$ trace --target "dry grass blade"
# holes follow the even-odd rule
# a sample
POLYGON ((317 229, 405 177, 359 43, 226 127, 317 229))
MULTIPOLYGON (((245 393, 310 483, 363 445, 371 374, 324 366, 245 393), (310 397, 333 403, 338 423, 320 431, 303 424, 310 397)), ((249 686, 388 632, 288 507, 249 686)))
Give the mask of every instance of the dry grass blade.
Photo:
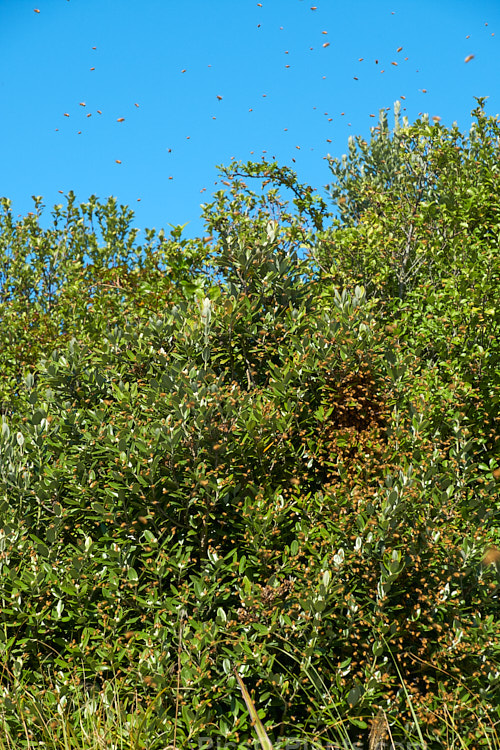
POLYGON ((383 750, 388 733, 388 725, 384 710, 381 708, 373 720, 369 737, 369 750, 383 750))
POLYGON ((183 629, 184 623, 182 617, 179 626, 178 652, 177 659, 177 682, 176 697, 175 710, 174 727, 173 748, 176 750, 177 745, 176 745, 178 721, 179 706, 180 700, 181 663, 183 629))
POLYGON ((423 737, 422 732, 413 705, 410 695, 407 689, 406 684, 400 671, 396 660, 386 640, 383 639, 385 645, 393 660, 394 665, 403 689, 415 726, 421 745, 422 750, 426 750, 427 745, 423 737))
POLYGON ((244 699, 251 717, 262 748, 265 750, 273 750, 272 744, 258 715, 254 704, 241 678, 235 668, 233 671, 240 687, 244 699))

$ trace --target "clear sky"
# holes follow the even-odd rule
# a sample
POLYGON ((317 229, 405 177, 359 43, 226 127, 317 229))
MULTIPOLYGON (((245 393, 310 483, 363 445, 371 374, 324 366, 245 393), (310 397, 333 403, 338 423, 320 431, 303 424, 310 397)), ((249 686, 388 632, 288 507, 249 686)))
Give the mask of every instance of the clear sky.
POLYGON ((0 195, 11 198, 16 215, 32 210, 31 195, 42 195, 48 210, 72 189, 83 202, 93 193, 103 200, 112 195, 135 211, 135 227, 161 228, 189 222, 184 236, 203 235, 200 206, 217 188, 218 164, 273 157, 296 170, 300 180, 320 190, 331 178, 325 155, 342 156, 350 133, 368 136, 381 108, 390 108, 399 99, 411 122, 421 113, 442 117, 442 123, 468 129, 475 96, 488 96, 487 113, 500 112, 500 0, 253 0, 0 0, 1 103, 0 140, 2 146, 0 195))

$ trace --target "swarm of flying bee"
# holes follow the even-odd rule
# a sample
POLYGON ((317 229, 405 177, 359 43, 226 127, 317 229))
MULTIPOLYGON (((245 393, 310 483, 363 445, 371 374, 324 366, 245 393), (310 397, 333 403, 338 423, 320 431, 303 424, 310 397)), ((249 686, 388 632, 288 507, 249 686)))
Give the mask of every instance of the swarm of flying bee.
MULTIPOLYGON (((402 55, 403 45, 395 46, 391 49, 383 49, 383 45, 379 45, 381 50, 377 56, 372 57, 370 62, 369 56, 354 56, 351 65, 346 65, 346 61, 339 61, 336 53, 335 34, 329 36, 329 29, 324 27, 325 20, 331 13, 331 7, 326 3, 322 5, 305 6, 296 12, 304 14, 301 19, 305 29, 310 29, 313 36, 304 46, 302 51, 289 45, 289 49, 282 49, 281 53, 287 56, 283 62, 282 69, 286 69, 287 80, 291 81, 297 69, 297 53, 305 51, 307 43, 313 45, 308 47, 310 54, 323 56, 318 58, 319 64, 327 68, 321 78, 324 82, 327 78, 327 74, 336 75, 338 80, 344 79, 345 86, 350 73, 350 79, 355 82, 355 86, 361 86, 369 80, 372 87, 373 83, 372 73, 369 66, 377 66, 376 70, 380 73, 384 73, 386 79, 392 69, 395 75, 402 75, 398 72, 408 64, 411 57, 402 55), (314 26, 318 20, 321 26, 314 31, 314 26), (309 12, 311 21, 306 17, 309 12)), ((266 2, 257 2, 256 26, 260 35, 274 23, 272 0, 266 2)), ((220 117, 216 118, 214 112, 209 113, 212 120, 224 120, 233 104, 234 98, 229 91, 216 91, 212 90, 213 99, 220 104, 220 117)), ((193 73, 197 74, 197 63, 188 63, 187 59, 177 69, 177 73, 173 72, 168 74, 174 76, 182 73, 184 85, 189 86, 193 73)), ((123 133, 128 133, 130 124, 133 118, 130 114, 130 104, 123 102, 122 114, 114 113, 114 121, 119 124, 128 123, 124 126, 123 133)), ((105 120, 109 122, 109 116, 113 117, 113 112, 105 112, 101 109, 95 109, 87 96, 88 105, 86 101, 78 101, 78 105, 82 108, 92 110, 86 112, 87 122, 94 112, 103 116, 101 121, 103 125, 105 120)), ((96 77, 92 80, 97 80, 99 69, 97 55, 99 55, 98 46, 93 45, 90 53, 95 61, 90 68, 91 72, 96 73, 96 77)), ((68 110, 62 113, 63 117, 69 119, 68 128, 75 121, 70 118, 75 116, 75 109, 68 106, 68 110)), ((293 133, 294 129, 291 123, 285 121, 281 123, 280 131, 284 133, 293 133)), ((331 116, 326 113, 328 123, 335 123, 337 117, 344 117, 347 113, 338 111, 331 116)), ((293 39, 293 37, 287 37, 287 25, 280 25, 275 27, 276 33, 283 34, 283 38, 293 39)), ((256 100, 248 102, 246 112, 253 113, 258 109, 256 100)), ((419 93, 428 95, 428 89, 424 87, 414 89, 414 97, 419 93)), ((472 62, 475 58, 475 54, 469 53, 462 60, 467 64, 472 62)), ((43 8, 33 8, 35 14, 43 19, 43 8)), ((325 143, 332 143, 331 133, 325 132, 325 143)), ((441 116, 436 114, 432 116, 433 123, 441 122, 441 116)), ((117 166, 122 164, 122 158, 114 158, 118 154, 112 155, 117 166)), ((79 135, 85 135, 86 129, 82 127, 79 131, 73 130, 79 135)), ((397 20, 397 11, 391 11, 389 15, 397 20)), ((274 105, 272 92, 269 93, 270 106, 274 105)), ((371 112, 366 114, 370 118, 376 118, 375 112, 371 112)), ((261 94, 262 99, 268 100, 268 92, 261 94)), ((164 148, 168 154, 172 154, 172 147, 164 148)), ((185 141, 191 142, 191 134, 185 136, 185 141)), ((398 97, 406 103, 406 95, 401 95, 398 97)), ((133 101, 133 105, 137 110, 140 103, 133 101)), ((211 62, 206 65, 210 70, 214 67, 211 62)), ((61 133, 61 125, 54 130, 61 133)), ((266 155, 268 150, 263 149, 261 154, 266 155)), ((311 71, 318 69, 311 64, 311 71)), ((300 150, 302 146, 296 145, 295 149, 300 150)), ((193 132, 193 141, 198 140, 193 132)), ((175 175, 170 175, 169 180, 173 179, 175 175)), ((359 49, 358 53, 363 54, 363 50, 359 49)), ((330 92, 330 96, 335 97, 334 93, 330 92)), ((288 24, 291 25, 291 20, 287 19, 288 24)), ((295 159, 290 157, 294 164, 295 159)), ((396 21, 390 21, 391 25, 396 21)), ((312 109, 317 110, 316 105, 312 109)), ((472 35, 468 34, 467 39, 472 35)), ((348 128, 352 123, 348 123, 348 128)), ((301 7, 298 3, 297 8, 301 7)))

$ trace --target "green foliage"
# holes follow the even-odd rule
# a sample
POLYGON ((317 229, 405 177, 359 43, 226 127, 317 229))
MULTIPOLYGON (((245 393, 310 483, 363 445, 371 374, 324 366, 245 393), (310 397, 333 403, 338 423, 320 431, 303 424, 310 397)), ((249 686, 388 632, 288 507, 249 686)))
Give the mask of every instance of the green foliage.
MULTIPOLYGON (((350 151, 355 177, 343 163, 342 221, 329 228, 326 204, 288 170, 274 165, 233 165, 224 171, 228 189, 203 208, 211 240, 182 240, 182 227, 173 227, 170 238, 147 231, 145 245, 137 245, 130 212, 113 201, 55 208, 52 228, 41 229, 41 209, 15 224, 5 200, 2 221, 2 419, 0 433, 0 653, 6 722, 12 734, 22 730, 18 698, 25 686, 43 685, 47 702, 60 716, 83 695, 107 697, 110 683, 120 693, 125 719, 135 701, 148 725, 148 749, 218 737, 236 744, 253 736, 247 705, 254 705, 270 742, 298 735, 313 741, 367 739, 371 719, 383 707, 395 739, 407 736, 416 717, 430 744, 446 741, 447 705, 454 702, 453 727, 469 745, 477 741, 488 721, 498 722, 500 645, 498 618, 498 505, 499 453, 495 425, 499 395, 496 231, 497 199, 491 192, 494 121, 478 109, 476 129, 467 137, 423 121, 388 134, 384 118, 372 146, 350 151), (401 235, 411 225, 416 239, 401 274, 401 235), (249 191, 242 176, 274 184, 265 195, 249 191), (292 207, 281 198, 277 188, 292 191, 292 207), (456 196, 446 185, 455 174, 456 196), (387 171, 375 172, 382 158, 387 171)), ((32 737, 44 741, 46 726, 33 722, 32 737)))
POLYGON ((122 321, 125 314, 130 321, 142 319, 163 308, 165 298, 190 297, 205 286, 207 247, 202 240, 181 240, 182 227, 172 227, 171 238, 166 238, 163 231, 145 230, 146 241, 142 246, 136 243, 138 230, 131 228, 134 213, 111 198, 102 205, 93 195, 87 203, 76 206, 74 194, 69 193, 66 207, 56 205, 52 213, 52 226, 46 229, 42 227, 43 207, 41 197, 34 197, 35 212, 15 222, 7 198, 1 200, 0 231, 0 407, 2 413, 12 413, 19 383, 26 368, 34 370, 40 358, 50 354, 52 347, 65 344, 74 337, 91 345, 99 341, 106 328, 122 321))
POLYGON ((369 143, 360 136, 350 136, 348 140, 348 153, 340 159, 329 157, 329 167, 336 181, 327 187, 329 196, 336 206, 343 225, 356 226, 361 220, 363 213, 373 205, 373 195, 391 191, 397 193, 416 192, 426 183, 421 177, 425 172, 425 166, 418 158, 408 161, 405 152, 405 130, 409 128, 407 118, 403 118, 403 126, 400 120, 400 103, 396 102, 394 108, 394 132, 390 132, 386 110, 380 110, 379 125, 371 129, 372 138, 369 143))
POLYGON ((380 125, 373 129, 370 144, 360 138, 350 140, 349 154, 342 161, 332 160, 330 164, 335 180, 329 194, 338 203, 341 219, 337 226, 327 232, 317 250, 317 260, 342 284, 363 283, 370 295, 385 298, 404 298, 408 292, 429 284, 433 286, 450 283, 465 296, 468 289, 484 293, 477 285, 480 280, 491 285, 498 283, 496 255, 485 254, 485 245, 494 248, 498 240, 500 214, 497 189, 500 140, 500 126, 497 118, 485 116, 482 99, 473 113, 476 120, 468 134, 462 134, 456 125, 449 129, 439 124, 430 125, 426 119, 401 127, 396 106, 396 124, 392 137, 388 130, 386 114, 382 111, 380 125))

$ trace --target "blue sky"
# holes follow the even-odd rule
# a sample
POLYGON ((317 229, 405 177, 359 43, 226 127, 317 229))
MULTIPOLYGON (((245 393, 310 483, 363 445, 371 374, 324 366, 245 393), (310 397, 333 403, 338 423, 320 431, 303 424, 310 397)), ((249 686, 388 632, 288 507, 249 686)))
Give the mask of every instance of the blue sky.
POLYGON ((0 0, 0 72, 2 164, 0 194, 11 199, 16 215, 32 210, 31 195, 42 195, 48 211, 71 189, 82 202, 94 193, 103 200, 112 195, 135 211, 135 227, 161 228, 189 222, 184 236, 203 235, 200 206, 220 187, 216 165, 271 157, 297 171, 299 179, 319 190, 331 180, 325 155, 340 156, 346 151, 349 134, 368 135, 380 111, 400 100, 411 122, 422 112, 468 129, 475 96, 488 96, 487 113, 500 112, 500 2, 496 0, 350 0, 211 0, 0 0))

